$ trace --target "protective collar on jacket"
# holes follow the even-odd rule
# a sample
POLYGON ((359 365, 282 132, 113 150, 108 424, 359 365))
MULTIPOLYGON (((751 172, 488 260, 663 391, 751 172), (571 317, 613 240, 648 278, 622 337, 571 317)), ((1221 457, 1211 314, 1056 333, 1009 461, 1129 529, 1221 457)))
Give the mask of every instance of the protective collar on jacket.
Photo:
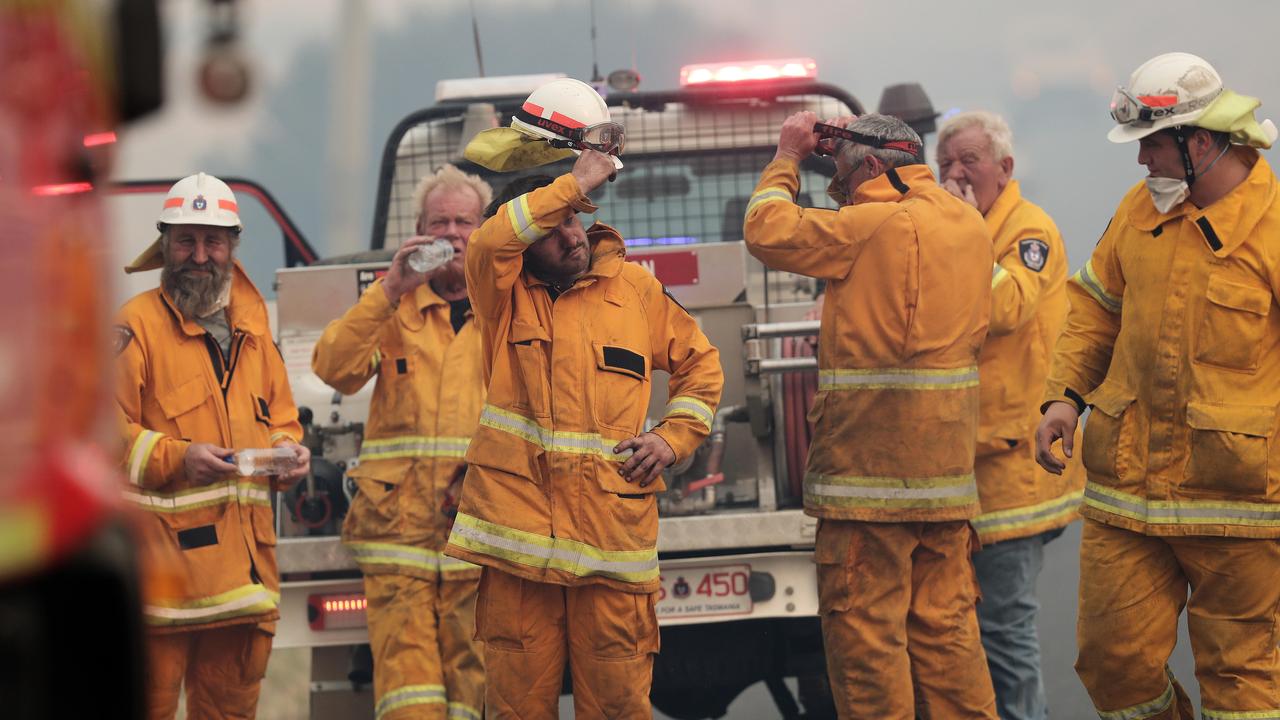
POLYGON ((985 216, 986 225, 994 240, 995 235, 1021 201, 1020 187, 1017 180, 1010 179, 992 204, 985 216))
MULTIPOLYGON (((618 231, 610 226, 596 222, 586 231, 589 245, 591 249, 591 262, 588 268, 579 279, 605 279, 614 277, 620 273, 626 254, 625 242, 618 231)), ((548 284, 525 269, 526 287, 548 284)))
POLYGON ((1197 208, 1189 202, 1184 202, 1167 213, 1158 211, 1143 183, 1136 184, 1125 197, 1124 204, 1129 206, 1128 220, 1130 225, 1139 231, 1155 233, 1157 228, 1172 220, 1185 217, 1198 228, 1214 255, 1223 258, 1246 240, 1271 206, 1277 191, 1276 177, 1266 159, 1250 147, 1237 146, 1230 149, 1251 168, 1243 181, 1207 208, 1197 208))
POLYGON ((863 183, 855 190, 851 204, 871 202, 897 202, 910 191, 914 184, 936 184, 932 171, 924 164, 914 164, 887 169, 885 173, 863 183))
POLYGON ((1183 202, 1167 213, 1160 213, 1155 207, 1143 183, 1138 183, 1125 199, 1129 207, 1127 218, 1130 225, 1141 231, 1150 232, 1169 221, 1185 216, 1198 227, 1210 248, 1218 258, 1228 255, 1248 238, 1262 218, 1270 209, 1277 192, 1277 180, 1267 161, 1254 148, 1236 147, 1232 149, 1251 169, 1246 179, 1221 198, 1205 208, 1196 208, 1192 203, 1183 202))

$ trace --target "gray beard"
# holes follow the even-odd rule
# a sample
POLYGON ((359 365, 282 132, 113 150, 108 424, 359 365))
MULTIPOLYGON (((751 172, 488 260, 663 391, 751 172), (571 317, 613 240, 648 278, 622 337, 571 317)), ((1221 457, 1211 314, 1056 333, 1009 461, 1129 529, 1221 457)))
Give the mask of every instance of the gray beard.
POLYGON ((176 268, 166 264, 161 273, 161 286, 173 301, 180 313, 186 318, 193 319, 206 317, 216 309, 219 299, 231 280, 230 263, 225 267, 219 267, 210 261, 204 267, 188 262, 176 268), (183 270, 198 269, 210 270, 210 275, 202 277, 191 275, 183 270))

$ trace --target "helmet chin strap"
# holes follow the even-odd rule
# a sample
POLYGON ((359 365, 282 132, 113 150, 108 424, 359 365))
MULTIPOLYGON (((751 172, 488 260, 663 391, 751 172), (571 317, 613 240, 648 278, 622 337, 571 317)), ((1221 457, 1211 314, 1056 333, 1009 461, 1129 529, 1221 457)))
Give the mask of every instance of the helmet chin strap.
POLYGON ((1173 127, 1175 140, 1183 162, 1185 174, 1185 181, 1188 187, 1192 186, 1196 179, 1196 171, 1188 149, 1188 138, 1185 126, 1180 125, 1173 127))
MULTIPOLYGON (((1193 186, 1198 176, 1188 148, 1188 126, 1175 126, 1174 131, 1175 140, 1183 161, 1186 181, 1188 188, 1193 186)), ((1230 143, 1198 174, 1202 176, 1207 174, 1226 153, 1230 148, 1230 143)), ((1191 126, 1190 131, 1194 132, 1197 128, 1191 126)))

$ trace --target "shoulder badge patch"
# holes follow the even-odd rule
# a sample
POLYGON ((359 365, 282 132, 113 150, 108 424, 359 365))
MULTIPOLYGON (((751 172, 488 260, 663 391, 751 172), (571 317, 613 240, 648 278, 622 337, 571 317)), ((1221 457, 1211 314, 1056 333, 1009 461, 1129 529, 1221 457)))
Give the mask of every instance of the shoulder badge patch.
POLYGON ((130 328, 124 325, 117 325, 112 328, 112 334, 113 352, 118 357, 128 346, 134 337, 134 334, 130 328))
POLYGON ((1019 252, 1022 263, 1028 268, 1037 272, 1041 271, 1047 262, 1049 251, 1047 243, 1039 239, 1032 238, 1019 241, 1019 252))

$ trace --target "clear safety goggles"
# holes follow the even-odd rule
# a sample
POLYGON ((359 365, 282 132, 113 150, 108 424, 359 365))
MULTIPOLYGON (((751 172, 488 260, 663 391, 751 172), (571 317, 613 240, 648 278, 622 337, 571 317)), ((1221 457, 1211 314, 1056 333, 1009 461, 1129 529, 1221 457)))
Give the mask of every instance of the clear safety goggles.
POLYGON ((1110 115, 1117 124, 1126 125, 1137 123, 1151 123, 1161 119, 1186 114, 1206 106, 1217 97, 1217 93, 1179 103, 1177 94, 1145 95, 1134 95, 1122 86, 1118 86, 1112 98, 1110 106, 1110 115))
POLYGON ((607 154, 620 155, 625 145, 625 130, 622 125, 611 121, 580 127, 569 127, 565 119, 552 112, 552 119, 545 118, 521 108, 515 111, 514 117, 529 125, 543 129, 562 137, 547 141, 551 146, 579 150, 590 149, 607 154))
POLYGON ((580 150, 589 148, 605 154, 621 155, 625 144, 625 130, 622 125, 611 121, 581 128, 567 129, 566 136, 568 140, 552 140, 551 145, 558 147, 567 147, 580 150))

